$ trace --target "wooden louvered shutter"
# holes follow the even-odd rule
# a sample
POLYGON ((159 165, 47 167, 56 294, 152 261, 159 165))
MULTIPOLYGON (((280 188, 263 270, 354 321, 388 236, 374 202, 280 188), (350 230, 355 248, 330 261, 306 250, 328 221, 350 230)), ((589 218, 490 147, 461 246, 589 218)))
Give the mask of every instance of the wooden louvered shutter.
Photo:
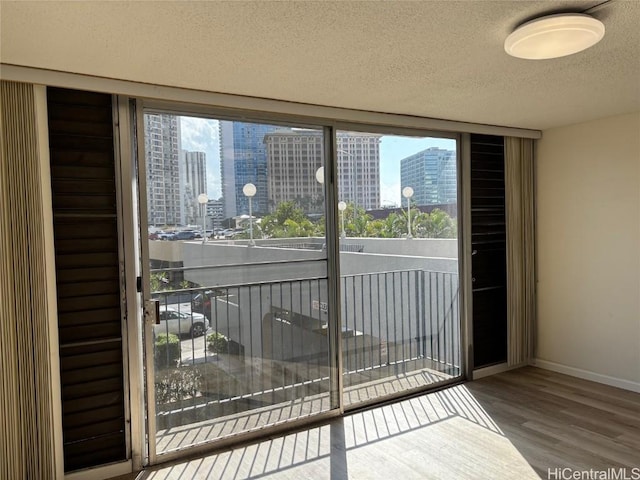
POLYGON ((111 95, 53 88, 47 90, 57 283, 65 472, 126 459, 122 319, 119 273, 119 246, 112 110, 111 95))
POLYGON ((479 368, 507 361, 506 270, 506 246, 504 152, 504 138, 499 136, 475 135, 471 136, 471 216, 473 325, 474 367, 479 368))

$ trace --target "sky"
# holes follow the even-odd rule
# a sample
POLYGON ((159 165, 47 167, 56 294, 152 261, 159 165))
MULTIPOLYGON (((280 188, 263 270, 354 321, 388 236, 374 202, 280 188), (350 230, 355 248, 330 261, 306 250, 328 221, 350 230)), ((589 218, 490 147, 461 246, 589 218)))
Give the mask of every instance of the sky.
POLYGON ((381 202, 382 206, 401 206, 400 160, 430 147, 437 147, 450 150, 455 150, 456 146, 455 140, 451 139, 425 137, 424 138, 393 136, 383 136, 381 140, 380 151, 381 202))
MULTIPOLYGON (((381 138, 380 151, 381 161, 380 165, 381 189, 381 200, 382 206, 400 206, 402 201, 400 182, 400 160, 427 148, 434 147, 455 150, 455 140, 439 138, 421 138, 386 135, 381 138)), ((181 116, 181 136, 182 148, 189 151, 198 151, 205 152, 207 165, 207 193, 210 199, 221 198, 219 134, 218 120, 181 116)))
POLYGON ((183 116, 180 117, 181 127, 181 139, 182 149, 189 151, 196 151, 205 152, 206 156, 207 188, 207 194, 210 199, 217 199, 221 197, 220 167, 219 136, 218 121, 214 120, 183 116))

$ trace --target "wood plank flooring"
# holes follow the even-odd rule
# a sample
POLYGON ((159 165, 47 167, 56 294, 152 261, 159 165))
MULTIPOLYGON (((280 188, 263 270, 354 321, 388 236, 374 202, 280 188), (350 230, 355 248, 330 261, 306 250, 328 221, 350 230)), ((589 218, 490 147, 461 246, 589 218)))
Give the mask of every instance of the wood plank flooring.
POLYGON ((629 479, 634 472, 640 475, 640 394, 614 388, 532 367, 527 367, 389 405, 346 416, 328 424, 193 460, 148 469, 137 478, 146 480, 271 478, 278 479, 389 479, 400 480, 423 479, 516 479, 548 478, 548 470, 567 468, 580 471, 626 468, 629 479))

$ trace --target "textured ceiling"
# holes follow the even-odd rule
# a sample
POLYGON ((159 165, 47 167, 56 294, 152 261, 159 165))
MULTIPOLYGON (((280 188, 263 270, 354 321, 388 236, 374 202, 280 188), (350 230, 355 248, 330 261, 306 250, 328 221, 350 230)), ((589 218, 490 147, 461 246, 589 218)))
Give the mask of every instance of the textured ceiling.
POLYGON ((539 14, 583 10, 603 1, 486 1, 341 2, 106 2, 1 2, 1 62, 5 63, 210 91, 339 107, 517 127, 542 129, 640 110, 640 0, 615 0, 593 10, 592 15, 606 23, 605 40, 585 52, 555 60, 527 61, 510 57, 503 52, 503 41, 516 25, 539 14))

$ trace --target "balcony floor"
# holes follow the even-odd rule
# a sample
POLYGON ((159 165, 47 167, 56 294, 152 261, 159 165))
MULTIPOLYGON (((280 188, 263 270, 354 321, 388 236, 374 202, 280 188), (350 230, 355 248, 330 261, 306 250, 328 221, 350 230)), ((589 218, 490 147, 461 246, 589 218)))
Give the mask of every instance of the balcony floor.
POLYGON ((547 469, 601 470, 626 467, 629 477, 633 467, 640 467, 640 394, 619 389, 531 367, 527 367, 389 405, 346 416, 328 424, 192 460, 146 470, 137 478, 152 480, 224 478, 330 479, 374 479, 378 478, 507 479, 547 478, 547 469))
MULTIPOLYGON (((182 426, 167 428, 157 432, 157 450, 161 453, 204 442, 213 438, 261 428, 265 426, 330 410, 329 393, 321 393, 266 407, 256 408, 182 426)), ((345 388, 345 401, 347 405, 357 403, 427 385, 451 379, 450 375, 430 369, 423 369, 409 373, 382 378, 345 388)), ((242 400, 237 400, 238 408, 242 409, 242 400)))

